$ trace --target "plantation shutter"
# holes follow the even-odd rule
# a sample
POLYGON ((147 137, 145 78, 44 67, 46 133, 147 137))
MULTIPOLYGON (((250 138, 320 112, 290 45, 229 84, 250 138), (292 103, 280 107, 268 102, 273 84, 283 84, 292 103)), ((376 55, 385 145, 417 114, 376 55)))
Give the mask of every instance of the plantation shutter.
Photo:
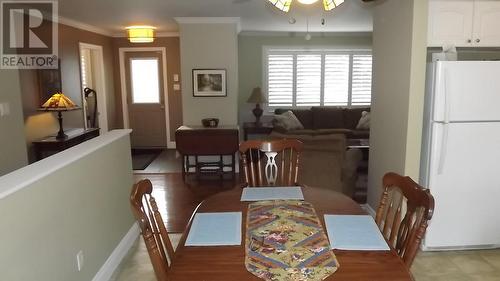
POLYGON ((370 105, 371 101, 372 75, 372 55, 353 55, 352 85, 352 92, 351 105, 370 105))
POLYGON ((299 54, 296 58, 296 67, 297 71, 296 76, 296 106, 317 106, 321 104, 321 79, 322 57, 318 54, 299 54))
POLYGON ((348 104, 349 94, 349 70, 350 56, 346 54, 338 55, 325 55, 325 69, 324 92, 324 106, 344 106, 348 104))
POLYGON ((294 80, 294 56, 291 54, 268 54, 268 103, 270 107, 279 107, 281 106, 286 107, 293 106, 294 80))
POLYGON ((267 79, 268 105, 269 109, 284 107, 336 106, 365 106, 371 104, 372 72, 372 55, 368 52, 324 50, 309 51, 293 50, 271 50, 266 53, 267 65, 267 79))

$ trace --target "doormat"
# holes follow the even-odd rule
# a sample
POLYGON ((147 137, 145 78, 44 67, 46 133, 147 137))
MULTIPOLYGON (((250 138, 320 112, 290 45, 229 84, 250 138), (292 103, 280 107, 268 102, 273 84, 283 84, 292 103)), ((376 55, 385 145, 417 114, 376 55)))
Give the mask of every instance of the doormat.
POLYGON ((163 150, 161 149, 132 149, 132 162, 133 170, 143 170, 147 168, 158 156, 163 150))

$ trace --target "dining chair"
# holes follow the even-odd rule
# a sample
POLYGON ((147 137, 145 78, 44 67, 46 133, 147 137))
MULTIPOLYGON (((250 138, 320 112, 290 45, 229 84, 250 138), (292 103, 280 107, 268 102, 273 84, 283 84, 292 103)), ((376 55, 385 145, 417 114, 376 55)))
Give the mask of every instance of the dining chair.
POLYGON ((253 140, 242 142, 239 147, 241 163, 244 173, 244 184, 250 187, 275 186, 286 186, 297 185, 300 154, 303 148, 302 142, 295 139, 282 139, 280 140, 263 141, 261 140, 253 140))
POLYGON ((387 241, 396 251, 409 269, 415 257, 428 224, 432 217, 434 208, 434 199, 429 190, 424 188, 416 183, 409 177, 390 172, 383 176, 383 185, 384 189, 376 215, 376 222, 380 230, 387 241))
POLYGON ((130 200, 132 211, 137 221, 149 255, 156 277, 158 281, 165 281, 168 270, 174 256, 174 249, 168 235, 167 231, 160 213, 159 213, 157 204, 154 198, 151 194, 153 189, 150 181, 146 179, 140 181, 134 185, 131 193, 130 200))

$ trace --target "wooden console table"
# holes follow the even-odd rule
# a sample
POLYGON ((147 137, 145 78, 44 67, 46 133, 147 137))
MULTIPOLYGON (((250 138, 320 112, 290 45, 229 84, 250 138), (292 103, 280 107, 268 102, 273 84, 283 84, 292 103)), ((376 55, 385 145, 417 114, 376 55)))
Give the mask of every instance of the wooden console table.
POLYGON ((50 152, 55 153, 59 152, 93 138, 99 136, 99 128, 90 128, 88 129, 69 129, 64 132, 69 136, 64 139, 58 139, 54 136, 50 136, 40 140, 33 142, 36 159, 37 161, 43 159, 50 152))
POLYGON ((238 150, 239 144, 239 130, 237 126, 222 126, 215 128, 208 128, 200 126, 181 126, 176 131, 176 149, 182 156, 182 174, 183 180, 185 180, 190 168, 195 168, 197 179, 202 173, 213 174, 218 174, 222 179, 225 167, 229 167, 232 178, 235 176, 235 154, 238 150), (198 161, 198 156, 219 156, 219 161, 206 161, 202 162, 198 161), (224 165, 223 158, 224 155, 231 156, 231 163, 224 165), (189 162, 189 156, 195 156, 194 164, 189 162))

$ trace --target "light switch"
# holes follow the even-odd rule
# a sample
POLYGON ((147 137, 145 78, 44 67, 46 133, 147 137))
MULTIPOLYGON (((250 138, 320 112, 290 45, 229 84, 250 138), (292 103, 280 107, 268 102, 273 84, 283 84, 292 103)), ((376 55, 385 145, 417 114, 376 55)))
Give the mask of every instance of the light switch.
POLYGON ((0 117, 6 116, 10 114, 10 107, 8 103, 0 103, 0 117))
POLYGON ((178 74, 174 74, 173 76, 174 82, 178 82, 179 80, 179 75, 178 74))
POLYGON ((175 84, 174 83, 173 88, 175 91, 179 91, 180 89, 180 84, 175 84))

